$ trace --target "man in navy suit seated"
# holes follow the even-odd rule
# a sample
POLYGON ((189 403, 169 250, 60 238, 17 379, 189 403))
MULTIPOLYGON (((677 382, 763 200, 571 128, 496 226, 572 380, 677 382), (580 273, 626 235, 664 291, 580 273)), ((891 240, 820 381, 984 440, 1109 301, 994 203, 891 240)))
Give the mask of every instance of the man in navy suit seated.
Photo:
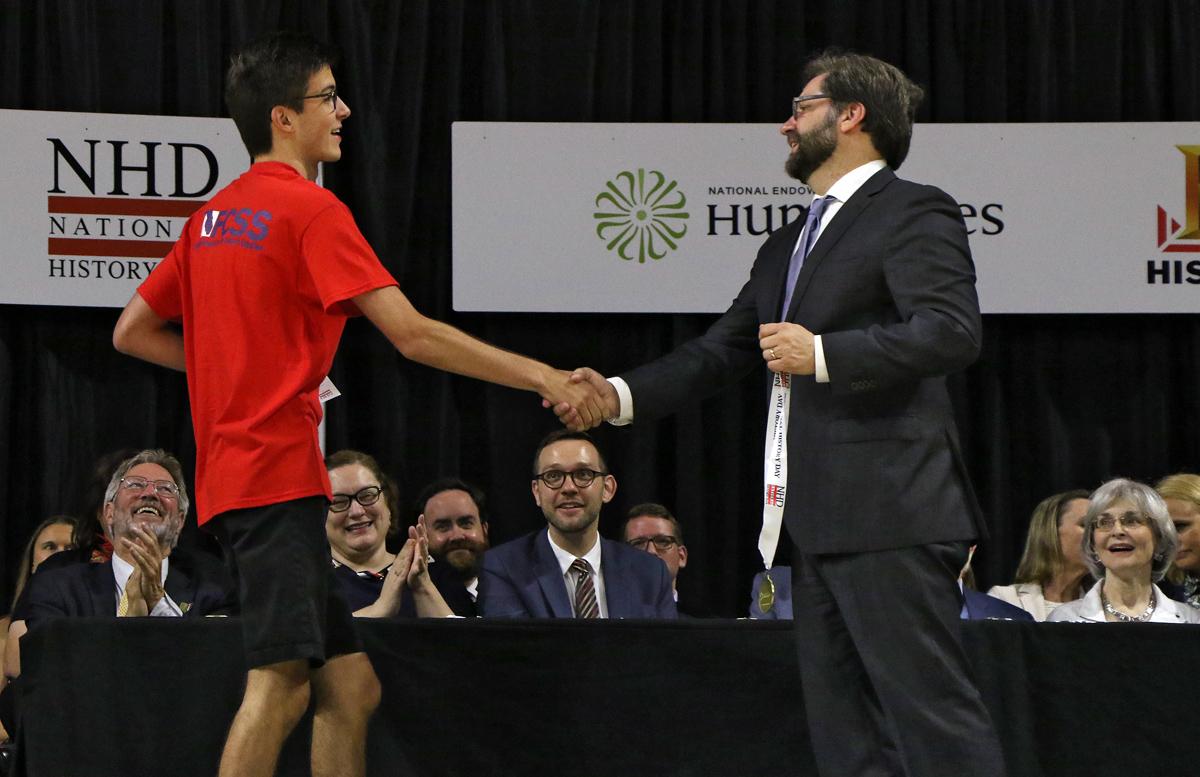
POLYGON ((1033 622, 1034 618, 1030 613, 995 597, 962 586, 962 592, 964 603, 960 617, 965 620, 1008 620, 1033 622))
POLYGON ((479 602, 482 617, 519 618, 676 618, 670 572, 660 559, 619 542, 600 538, 597 525, 602 505, 613 499, 617 485, 593 439, 585 433, 557 430, 542 440, 535 454, 532 487, 534 502, 541 508, 548 524, 547 528, 492 548, 484 557, 480 577, 479 602))
POLYGON ((962 603, 960 614, 961 620, 999 620, 1034 621, 1032 614, 1021 608, 997 598, 975 590, 974 574, 971 565, 976 546, 970 545, 967 561, 961 571, 957 582, 962 603))
POLYGON ((105 563, 77 563, 42 570, 30 579, 23 615, 29 629, 43 621, 55 617, 132 616, 170 617, 199 616, 226 609, 229 592, 223 567, 216 559, 209 560, 196 553, 185 566, 172 557, 187 513, 189 501, 181 467, 174 456, 162 450, 145 450, 119 464, 106 490, 103 519, 106 535, 113 545, 113 557, 105 563))

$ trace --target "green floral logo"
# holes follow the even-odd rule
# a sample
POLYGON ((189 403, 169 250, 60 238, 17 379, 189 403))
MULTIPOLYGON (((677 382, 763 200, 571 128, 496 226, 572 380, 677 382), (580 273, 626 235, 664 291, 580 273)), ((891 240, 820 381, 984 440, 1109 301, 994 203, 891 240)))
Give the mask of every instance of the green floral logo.
POLYGON ((661 171, 640 168, 635 171, 623 171, 606 183, 605 190, 596 196, 594 203, 597 210, 593 215, 597 222, 596 235, 606 243, 606 250, 615 251, 624 260, 645 263, 647 258, 659 260, 678 247, 678 241, 686 235, 689 214, 683 210, 686 204, 686 197, 674 180, 668 181, 661 171))

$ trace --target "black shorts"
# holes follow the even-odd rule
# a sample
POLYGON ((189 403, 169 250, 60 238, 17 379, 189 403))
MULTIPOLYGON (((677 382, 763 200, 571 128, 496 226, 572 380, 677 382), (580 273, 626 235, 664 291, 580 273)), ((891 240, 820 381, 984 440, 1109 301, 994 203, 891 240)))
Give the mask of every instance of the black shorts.
POLYGON ((329 547, 325 532, 327 500, 321 495, 258 507, 234 510, 217 515, 204 527, 218 538, 237 587, 243 625, 243 637, 248 667, 254 668, 290 660, 305 659, 317 667, 330 657, 362 651, 349 608, 334 581, 329 547))

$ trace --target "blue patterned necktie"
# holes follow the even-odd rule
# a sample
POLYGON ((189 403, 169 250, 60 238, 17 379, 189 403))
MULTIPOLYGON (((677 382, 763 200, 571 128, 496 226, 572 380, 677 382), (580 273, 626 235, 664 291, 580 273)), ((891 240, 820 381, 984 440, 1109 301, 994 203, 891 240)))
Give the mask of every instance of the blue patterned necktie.
POLYGON ((575 594, 575 617, 582 619, 597 619, 600 614, 594 586, 591 566, 587 561, 581 558, 576 558, 569 567, 577 572, 574 594, 575 594))
POLYGON ((786 319, 798 277, 805 260, 815 243, 820 229, 821 219, 826 207, 834 198, 827 196, 813 199, 808 210, 805 226, 805 236, 801 246, 792 255, 789 265, 786 283, 786 291, 782 309, 780 315, 781 320, 786 319))

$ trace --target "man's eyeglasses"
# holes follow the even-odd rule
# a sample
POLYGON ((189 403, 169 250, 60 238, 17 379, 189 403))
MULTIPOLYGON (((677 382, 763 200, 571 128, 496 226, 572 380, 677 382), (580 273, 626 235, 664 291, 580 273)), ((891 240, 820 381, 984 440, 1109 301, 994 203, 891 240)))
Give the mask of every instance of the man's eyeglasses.
POLYGON ((127 490, 138 492, 143 492, 150 487, 154 493, 161 497, 169 499, 176 499, 179 494, 179 487, 174 482, 165 480, 151 481, 145 478, 137 476, 131 476, 120 479, 121 486, 127 490))
POLYGON ((793 98, 792 103, 793 118, 798 121, 803 113, 807 108, 806 104, 812 101, 829 98, 830 95, 822 93, 808 95, 801 95, 793 98))
POLYGON ((533 480, 541 480, 548 488, 556 490, 562 487, 568 474, 576 487, 585 488, 591 485, 597 477, 603 477, 608 473, 587 469, 579 469, 569 472, 552 469, 535 476, 533 480))
POLYGON ((329 506, 329 511, 337 513, 347 511, 350 507, 352 501, 357 501, 361 506, 365 507, 375 504, 379 499, 383 489, 379 486, 368 486, 353 494, 334 494, 329 506))
POLYGON ((1130 529, 1147 525, 1147 520, 1145 516, 1139 513, 1133 512, 1128 512, 1119 516, 1107 514, 1102 515, 1096 519, 1094 525, 1096 529, 1107 532, 1111 532, 1119 522, 1122 529, 1130 529))
POLYGON ((332 112, 336 111, 337 102, 339 98, 336 86, 320 93, 312 95, 304 95, 303 100, 317 99, 321 100, 328 104, 328 109, 332 112))
POLYGON ((675 545, 680 544, 675 536, 668 535, 653 535, 655 536, 640 537, 634 538, 627 541, 629 545, 640 550, 646 550, 649 544, 653 543, 654 547, 660 552, 665 552, 675 545))

